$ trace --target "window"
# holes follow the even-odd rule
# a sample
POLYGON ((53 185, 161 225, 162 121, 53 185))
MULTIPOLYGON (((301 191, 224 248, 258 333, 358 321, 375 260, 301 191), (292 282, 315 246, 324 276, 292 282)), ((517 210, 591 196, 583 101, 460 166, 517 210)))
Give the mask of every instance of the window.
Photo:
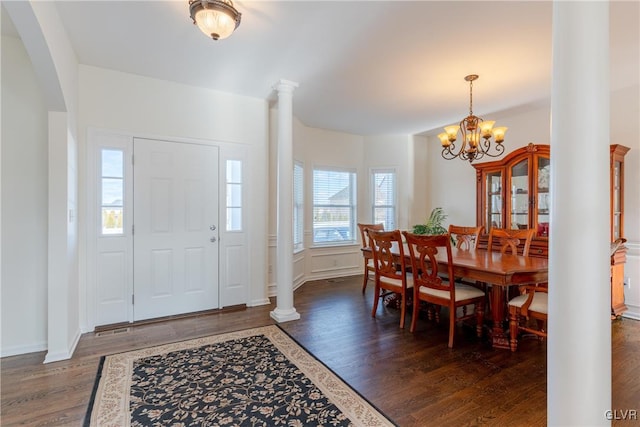
POLYGON ((294 162, 293 179, 293 241, 294 251, 299 251, 303 249, 303 229, 304 219, 303 210, 304 196, 303 165, 299 162, 294 162))
POLYGON ((355 239, 356 197, 356 176, 355 172, 332 169, 314 169, 313 176, 313 244, 344 243, 352 243, 355 239))
POLYGON ((100 168, 100 174, 101 196, 100 200, 101 212, 101 234, 106 235, 122 235, 124 231, 123 217, 124 211, 124 151, 119 149, 110 149, 101 149, 100 168))
POLYGON ((238 160, 227 160, 226 165, 226 231, 242 231, 242 161, 238 160))
POLYGON ((389 169, 372 170, 372 197, 373 201, 372 212, 373 223, 383 223, 385 230, 392 230, 396 229, 396 176, 395 170, 389 169))

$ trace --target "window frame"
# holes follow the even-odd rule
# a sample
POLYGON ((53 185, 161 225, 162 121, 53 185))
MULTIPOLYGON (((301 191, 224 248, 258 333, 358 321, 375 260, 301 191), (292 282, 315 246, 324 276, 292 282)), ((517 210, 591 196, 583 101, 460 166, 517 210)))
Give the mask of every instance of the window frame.
MULTIPOLYGON (((312 173, 312 245, 316 247, 339 246, 357 244, 357 235, 356 231, 357 217, 357 202, 358 198, 357 191, 357 170, 353 168, 347 168, 327 166, 314 166, 312 173), (338 204, 318 203, 316 200, 317 177, 316 172, 337 173, 343 173, 348 175, 349 204, 338 204), (348 238, 339 238, 341 239, 316 241, 317 224, 322 222, 315 219, 316 209, 323 208, 329 209, 334 208, 347 208, 349 218, 346 222, 348 223, 348 238)), ((333 231, 334 236, 343 235, 338 230, 339 227, 334 227, 334 230, 328 230, 329 232, 333 231)))
POLYGON ((224 168, 225 178, 225 232, 230 233, 240 233, 245 231, 244 228, 244 178, 245 162, 241 159, 233 158, 225 159, 225 170, 224 168), (240 227, 236 229, 229 229, 230 219, 230 210, 234 210, 239 208, 240 227), (240 165, 240 180, 236 182, 237 181, 230 180, 230 162, 238 162, 240 165), (239 205, 230 205, 230 194, 232 194, 231 187, 229 186, 239 186, 240 192, 239 205))
POLYGON ((292 215, 293 229, 292 238, 293 236, 293 251, 295 254, 304 250, 304 181, 304 163, 296 160, 293 166, 293 211, 292 215))
POLYGON ((397 204, 398 196, 397 173, 395 168, 389 167, 383 168, 372 168, 370 171, 370 191, 371 213, 371 221, 376 223, 383 222, 386 230, 390 230, 397 229, 398 219, 398 213, 397 204), (377 204, 377 192, 376 175, 391 174, 393 175, 393 185, 392 192, 393 190, 392 204, 377 204), (386 220, 378 220, 376 216, 376 210, 381 209, 392 209, 392 218, 393 224, 388 224, 386 220))
POLYGON ((126 199, 126 186, 128 185, 127 168, 127 150, 122 147, 102 146, 98 148, 98 185, 99 189, 98 194, 98 237, 121 237, 127 235, 128 220, 126 211, 128 203, 126 199), (103 211, 105 207, 111 207, 120 208, 120 218, 122 225, 120 232, 106 233, 104 224, 103 211), (122 195, 120 206, 112 204, 106 205, 104 203, 105 180, 120 180, 122 195), (109 175, 105 175, 104 170, 104 151, 120 152, 121 156, 121 165, 119 165, 122 170, 121 176, 109 175))

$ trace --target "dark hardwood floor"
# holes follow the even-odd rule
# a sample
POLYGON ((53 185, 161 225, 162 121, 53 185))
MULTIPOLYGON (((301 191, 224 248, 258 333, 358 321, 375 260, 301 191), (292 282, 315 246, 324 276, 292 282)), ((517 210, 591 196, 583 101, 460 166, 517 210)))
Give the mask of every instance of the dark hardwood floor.
MULTIPOLYGON (((447 349, 447 319, 437 324, 422 319, 415 334, 398 328, 398 310, 381 306, 375 319, 371 318, 372 286, 368 286, 366 296, 361 294, 361 275, 348 278, 308 282, 295 292, 295 307, 301 316, 300 320, 281 324, 282 328, 400 426, 542 426, 546 425, 546 344, 532 339, 523 341, 515 354, 504 350, 493 350, 486 342, 475 337, 473 327, 459 327, 454 349, 447 349)), ((44 352, 1 359, 1 426, 81 426, 89 401, 100 356, 144 347, 274 323, 269 316, 272 305, 161 322, 131 326, 126 330, 83 335, 72 359, 43 365, 44 352)), ((637 378, 640 367, 640 322, 627 319, 612 321, 613 353, 613 409, 640 409, 640 383, 637 378)), ((614 420, 613 425, 632 426, 634 422, 614 420)))

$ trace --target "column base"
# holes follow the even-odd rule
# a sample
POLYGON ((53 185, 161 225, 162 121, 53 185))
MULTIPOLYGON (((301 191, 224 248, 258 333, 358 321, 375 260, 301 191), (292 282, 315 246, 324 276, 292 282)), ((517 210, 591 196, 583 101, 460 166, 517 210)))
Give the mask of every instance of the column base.
POLYGON ((295 320, 300 320, 300 314, 293 308, 285 310, 277 308, 270 312, 270 317, 280 323, 295 320))

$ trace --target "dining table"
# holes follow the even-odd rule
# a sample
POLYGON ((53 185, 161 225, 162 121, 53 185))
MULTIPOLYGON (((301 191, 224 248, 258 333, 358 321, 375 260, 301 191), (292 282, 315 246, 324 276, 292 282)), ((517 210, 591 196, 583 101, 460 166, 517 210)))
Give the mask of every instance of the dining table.
MULTIPOLYGON (((460 249, 452 246, 452 255, 453 273, 456 278, 462 278, 466 281, 474 281, 486 284, 490 286, 489 294, 491 306, 490 314, 492 322, 491 329, 491 339, 493 348, 510 349, 508 332, 505 327, 506 317, 506 295, 510 287, 528 284, 544 283, 548 282, 548 259, 542 258, 508 254, 482 249, 460 249)), ((436 256, 441 272, 447 273, 447 258, 446 251, 439 251, 436 256)), ((406 264, 410 265, 410 257, 408 248, 405 243, 403 250, 406 264)), ((397 246, 392 246, 391 253, 399 258, 400 252, 397 246)), ((362 248, 363 256, 370 256, 371 248, 362 248)))

